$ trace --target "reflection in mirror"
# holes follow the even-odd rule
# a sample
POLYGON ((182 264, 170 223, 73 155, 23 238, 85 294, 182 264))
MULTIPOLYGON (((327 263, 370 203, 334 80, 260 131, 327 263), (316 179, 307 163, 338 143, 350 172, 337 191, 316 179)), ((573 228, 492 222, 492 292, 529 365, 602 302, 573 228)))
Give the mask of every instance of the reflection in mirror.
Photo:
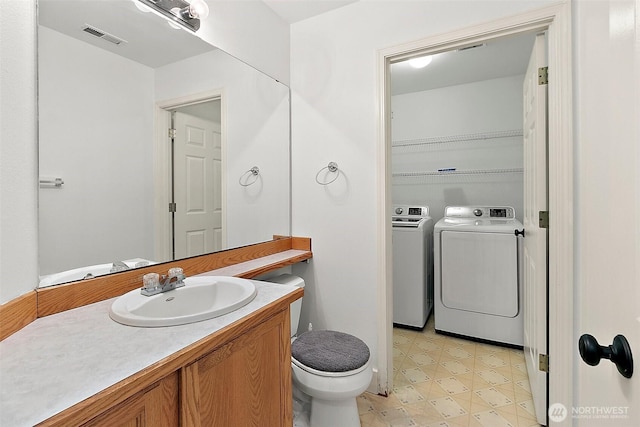
POLYGON ((184 30, 171 29, 163 18, 139 10, 132 0, 39 0, 38 58, 39 100, 39 164, 41 180, 61 178, 62 185, 41 183, 39 198, 39 252, 42 286, 67 282, 123 269, 197 255, 272 239, 273 235, 290 235, 289 110, 289 88, 184 30), (252 186, 241 185, 240 178, 255 165, 260 172, 252 186), (122 41, 116 44, 82 30, 88 25, 122 41))
POLYGON ((180 106, 171 111, 171 127, 175 132, 172 156, 173 186, 173 199, 177 206, 197 205, 196 209, 176 209, 173 213, 173 239, 168 238, 172 245, 172 258, 178 259, 202 254, 223 249, 224 229, 222 223, 223 209, 221 203, 222 199, 221 114, 221 100, 218 98, 200 103, 180 106), (203 165, 211 165, 213 179, 202 180, 203 165), (200 140, 208 139, 212 144, 200 144, 200 140))

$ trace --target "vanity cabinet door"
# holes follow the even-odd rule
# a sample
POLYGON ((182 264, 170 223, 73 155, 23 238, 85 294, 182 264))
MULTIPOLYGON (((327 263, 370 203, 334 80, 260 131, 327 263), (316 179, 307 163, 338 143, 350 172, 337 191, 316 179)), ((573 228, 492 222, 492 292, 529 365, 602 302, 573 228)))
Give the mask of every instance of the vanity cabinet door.
POLYGON ((292 414, 289 312, 285 310, 232 341, 217 349, 181 370, 181 416, 182 426, 204 427, 209 426, 292 426, 292 414))
POLYGON ((81 426, 84 427, 102 427, 106 426, 121 427, 179 427, 178 390, 178 372, 170 375, 157 383, 109 409, 81 426))

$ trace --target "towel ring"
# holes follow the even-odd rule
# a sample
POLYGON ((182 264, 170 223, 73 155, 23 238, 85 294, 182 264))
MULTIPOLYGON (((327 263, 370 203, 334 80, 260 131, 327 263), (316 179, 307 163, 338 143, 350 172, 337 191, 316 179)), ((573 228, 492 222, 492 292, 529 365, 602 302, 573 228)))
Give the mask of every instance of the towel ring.
POLYGON ((241 176, 239 179, 239 183, 240 185, 245 187, 249 186, 253 184, 258 180, 259 174, 260 172, 258 167, 254 166, 243 174, 241 176), (244 177, 245 178, 245 182, 249 180, 253 175, 254 179, 252 181, 245 183, 242 182, 244 177))
POLYGON ((339 175, 339 171, 337 163, 333 162, 329 162, 329 164, 321 169, 320 169, 316 175, 316 182, 321 185, 327 185, 333 182, 337 179, 339 175), (330 180, 325 182, 321 182, 318 178, 321 172, 325 170, 325 169, 329 171, 327 172, 335 173, 335 174, 334 178, 330 180))

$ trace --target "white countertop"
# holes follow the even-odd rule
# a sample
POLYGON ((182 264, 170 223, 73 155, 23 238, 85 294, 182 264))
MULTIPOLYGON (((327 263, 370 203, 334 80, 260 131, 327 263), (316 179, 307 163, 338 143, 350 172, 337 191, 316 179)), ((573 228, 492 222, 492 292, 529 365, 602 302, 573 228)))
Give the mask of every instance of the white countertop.
MULTIPOLYGON (((115 298, 38 319, 0 343, 0 426, 7 427, 33 426, 130 376, 294 291, 295 287, 256 281, 257 296, 252 302, 232 313, 205 321, 185 325, 156 328, 141 328, 122 325, 110 319, 108 311, 115 298)), ((202 275, 232 275, 231 271, 242 267, 237 266, 213 271, 202 275)))

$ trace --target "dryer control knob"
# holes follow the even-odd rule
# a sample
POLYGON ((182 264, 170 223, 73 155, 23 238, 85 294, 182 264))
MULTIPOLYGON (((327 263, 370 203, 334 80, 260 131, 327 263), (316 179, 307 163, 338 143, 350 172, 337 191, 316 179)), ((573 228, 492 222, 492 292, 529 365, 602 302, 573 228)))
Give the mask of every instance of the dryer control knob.
POLYGON ((395 213, 399 215, 403 213, 403 208, 399 207, 395 209, 395 213))
POLYGON ((473 213, 474 215, 480 217, 478 216, 482 216, 482 210, 480 209, 474 209, 473 213))

